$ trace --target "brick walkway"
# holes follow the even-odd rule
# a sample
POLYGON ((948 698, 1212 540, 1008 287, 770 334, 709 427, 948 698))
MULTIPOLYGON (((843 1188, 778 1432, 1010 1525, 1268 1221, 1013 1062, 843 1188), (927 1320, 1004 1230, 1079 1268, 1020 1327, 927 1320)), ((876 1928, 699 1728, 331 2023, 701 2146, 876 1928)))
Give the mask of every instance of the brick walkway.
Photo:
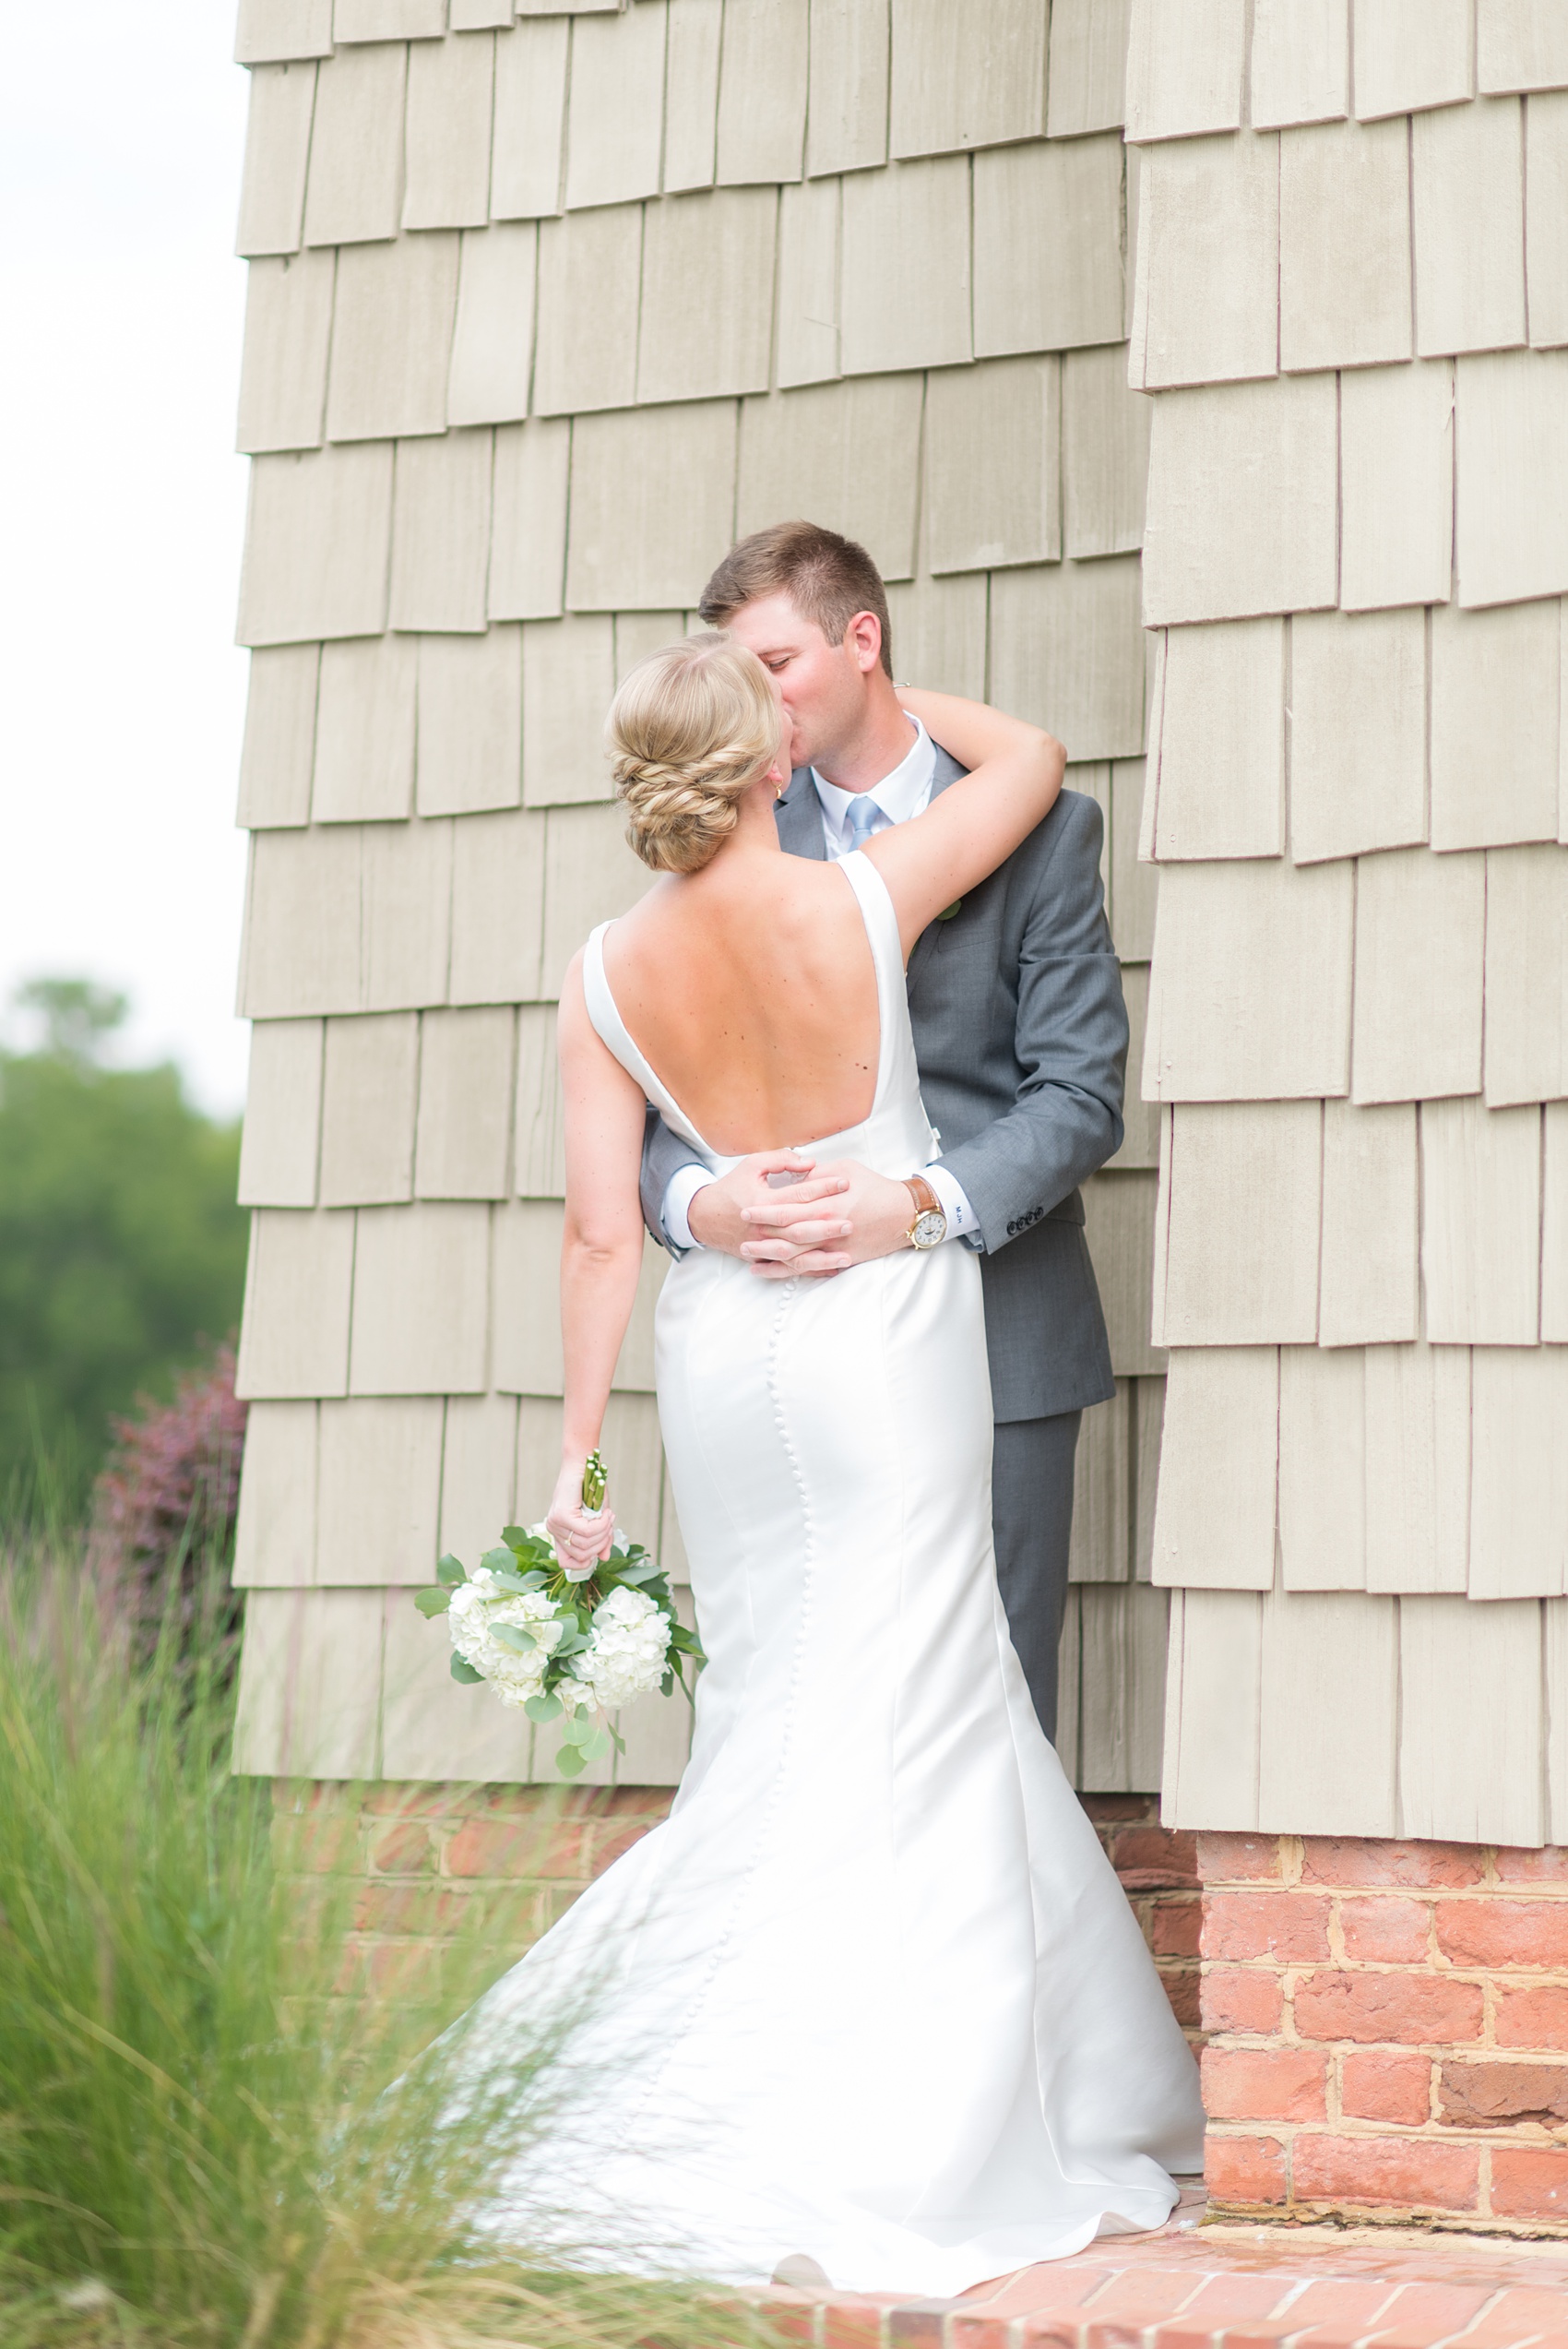
POLYGON ((766 2305, 786 2337, 826 2349, 1568 2349, 1568 2246, 1401 2230, 1201 2224, 1202 2197, 1191 2197, 1159 2235, 1101 2242, 1078 2258, 1025 2270, 994 2294, 983 2290, 953 2301, 905 2301, 894 2296, 774 2292, 766 2305))

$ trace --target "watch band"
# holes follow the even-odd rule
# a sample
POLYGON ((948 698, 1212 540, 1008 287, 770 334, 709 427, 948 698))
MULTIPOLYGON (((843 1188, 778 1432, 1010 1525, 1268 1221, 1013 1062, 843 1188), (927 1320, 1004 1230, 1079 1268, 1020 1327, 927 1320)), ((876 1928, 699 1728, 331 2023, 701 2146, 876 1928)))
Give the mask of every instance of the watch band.
POLYGON ((946 1237, 947 1220, 945 1210, 933 1188, 922 1175, 903 1178, 913 1200, 916 1212, 906 1235, 909 1244, 917 1248, 928 1248, 938 1244, 946 1237))

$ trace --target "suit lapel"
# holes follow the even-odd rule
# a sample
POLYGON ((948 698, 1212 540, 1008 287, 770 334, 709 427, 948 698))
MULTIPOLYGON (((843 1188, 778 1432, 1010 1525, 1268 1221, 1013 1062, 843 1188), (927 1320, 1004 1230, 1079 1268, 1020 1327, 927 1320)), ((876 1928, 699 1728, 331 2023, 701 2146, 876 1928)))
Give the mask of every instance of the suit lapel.
POLYGON ((776 805, 775 814, 781 845, 788 853, 826 862, 826 849, 823 828, 821 803, 811 780, 810 768, 793 769, 788 788, 776 805))

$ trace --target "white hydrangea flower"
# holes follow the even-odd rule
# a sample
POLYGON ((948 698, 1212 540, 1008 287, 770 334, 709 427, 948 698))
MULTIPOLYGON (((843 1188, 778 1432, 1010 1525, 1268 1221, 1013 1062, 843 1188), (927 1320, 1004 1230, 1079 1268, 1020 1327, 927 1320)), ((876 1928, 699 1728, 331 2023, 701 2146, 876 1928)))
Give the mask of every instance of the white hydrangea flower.
POLYGON ((492 1570, 482 1567, 453 1592, 446 1615, 453 1648, 490 1683, 500 1702, 519 1709, 541 1691, 548 1659, 564 1629, 552 1602, 542 1591, 520 1594, 505 1592, 492 1570), (494 1640, 493 1628, 505 1623, 528 1628, 535 1643, 528 1652, 517 1652, 494 1640))
POLYGON ((666 1616, 643 1591, 620 1585, 610 1592, 594 1612, 589 1647, 574 1661, 573 1673, 592 1693, 593 1701, 608 1712, 658 1688, 666 1669, 671 1626, 666 1616))

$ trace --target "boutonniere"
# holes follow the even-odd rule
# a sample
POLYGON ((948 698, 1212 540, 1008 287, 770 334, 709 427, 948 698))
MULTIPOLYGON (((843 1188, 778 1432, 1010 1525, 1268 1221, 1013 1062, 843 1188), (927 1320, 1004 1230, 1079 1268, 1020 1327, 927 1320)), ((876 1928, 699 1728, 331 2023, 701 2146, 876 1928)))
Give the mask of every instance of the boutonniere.
POLYGON ((964 901, 961 897, 937 914, 936 919, 944 923, 952 920, 960 911, 964 901))

